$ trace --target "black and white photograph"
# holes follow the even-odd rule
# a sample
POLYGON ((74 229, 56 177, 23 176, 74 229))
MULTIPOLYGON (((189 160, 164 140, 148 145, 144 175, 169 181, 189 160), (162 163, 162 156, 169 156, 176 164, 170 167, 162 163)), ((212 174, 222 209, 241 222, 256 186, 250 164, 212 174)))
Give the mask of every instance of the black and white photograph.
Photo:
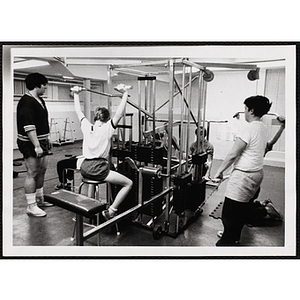
POLYGON ((299 164, 299 69, 300 45, 298 11, 294 1, 277 2, 263 1, 240 2, 236 1, 95 1, 75 2, 63 1, 39 2, 30 0, 5 2, 0 20, 1 27, 2 153, 2 189, 0 277, 1 299, 82 299, 89 297, 116 299, 132 298, 155 299, 267 299, 278 300, 299 294, 296 272, 299 264, 299 164))
POLYGON ((2 46, 3 56, 3 152, 3 256, 8 257, 117 257, 121 258, 166 257, 186 258, 217 257, 290 257, 296 254, 296 45, 292 43, 121 43, 40 43, 8 44, 2 46))

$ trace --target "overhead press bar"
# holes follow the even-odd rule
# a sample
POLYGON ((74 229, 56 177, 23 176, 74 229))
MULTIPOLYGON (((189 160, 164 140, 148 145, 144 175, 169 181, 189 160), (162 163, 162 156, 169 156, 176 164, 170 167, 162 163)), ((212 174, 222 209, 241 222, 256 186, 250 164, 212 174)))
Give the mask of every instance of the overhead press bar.
MULTIPOLYGON (((164 60, 161 60, 157 61, 140 62, 138 65, 139 66, 154 66, 161 65, 165 67, 169 66, 168 65, 168 61, 164 60)), ((137 65, 138 64, 126 64, 122 65, 112 65, 112 67, 113 69, 122 68, 137 67, 137 65)))
POLYGON ((240 69, 252 70, 257 68, 257 65, 251 64, 239 64, 223 63, 219 63, 201 62, 197 62, 197 64, 199 64, 204 67, 208 67, 223 68, 240 69))
POLYGON ((239 63, 235 64, 227 63, 219 63, 201 62, 193 62, 189 60, 184 59, 181 61, 185 64, 201 70, 205 71, 206 67, 226 68, 237 69, 243 69, 250 70, 257 69, 257 65, 255 64, 245 64, 239 63))
MULTIPOLYGON (((86 88, 82 88, 82 91, 86 91, 97 94, 109 97, 118 97, 123 96, 120 94, 112 94, 101 92, 91 90, 86 88)), ((132 106, 137 109, 141 109, 142 112, 148 116, 152 118, 152 114, 145 110, 146 109, 141 108, 136 104, 133 102, 129 100, 127 100, 128 101, 126 102, 132 106)), ((130 98, 130 95, 129 96, 130 98)))
POLYGON ((115 71, 118 71, 116 72, 129 75, 138 76, 143 76, 160 75, 166 75, 167 73, 167 71, 155 72, 146 72, 138 70, 131 69, 125 68, 116 68, 115 71))

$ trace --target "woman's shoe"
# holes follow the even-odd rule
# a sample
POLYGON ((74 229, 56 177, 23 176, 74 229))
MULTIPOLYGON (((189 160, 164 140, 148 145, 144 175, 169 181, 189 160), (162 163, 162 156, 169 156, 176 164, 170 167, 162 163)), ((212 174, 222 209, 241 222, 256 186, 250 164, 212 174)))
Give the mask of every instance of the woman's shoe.
POLYGON ((270 201, 265 207, 267 211, 267 213, 270 217, 270 218, 274 219, 278 221, 282 221, 283 219, 282 215, 280 213, 274 206, 270 201))

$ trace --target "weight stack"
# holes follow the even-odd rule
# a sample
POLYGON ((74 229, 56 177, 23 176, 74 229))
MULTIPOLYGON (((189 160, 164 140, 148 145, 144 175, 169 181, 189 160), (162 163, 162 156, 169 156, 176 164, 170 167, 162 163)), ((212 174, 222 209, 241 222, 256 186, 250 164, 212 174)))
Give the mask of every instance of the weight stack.
POLYGON ((187 207, 187 209, 189 209, 192 211, 196 211, 199 206, 204 202, 205 198, 206 183, 204 180, 200 183, 198 183, 192 182, 190 187, 188 190, 188 200, 186 205, 187 207))
POLYGON ((163 164, 164 148, 162 147, 153 148, 152 146, 144 145, 145 146, 132 145, 135 160, 146 163, 151 163, 157 165, 157 164, 161 165, 163 164))
POLYGON ((113 148, 112 151, 112 155, 113 157, 117 157, 118 159, 123 160, 127 157, 133 158, 133 152, 128 149, 121 149, 113 148))
POLYGON ((191 184, 192 174, 186 174, 182 176, 178 176, 174 177, 174 183, 176 187, 173 192, 173 208, 176 214, 180 214, 184 211, 185 211, 187 207, 187 203, 190 192, 189 191, 191 184))
MULTIPOLYGON (((143 200, 146 201, 150 199, 153 196, 163 191, 163 179, 161 178, 150 178, 144 177, 143 180, 143 200)), ((159 216, 162 212, 162 208, 164 199, 165 199, 163 195, 162 197, 141 210, 141 213, 152 217, 159 216)))

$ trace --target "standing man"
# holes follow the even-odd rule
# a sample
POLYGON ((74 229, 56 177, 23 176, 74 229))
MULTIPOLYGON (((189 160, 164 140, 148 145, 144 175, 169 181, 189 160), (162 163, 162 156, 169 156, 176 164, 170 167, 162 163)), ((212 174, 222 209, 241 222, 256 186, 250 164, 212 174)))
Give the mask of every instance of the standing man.
POLYGON ((223 179, 223 172, 233 164, 233 167, 225 193, 225 200, 223 205, 222 218, 224 229, 221 239, 217 242, 216 246, 234 246, 239 241, 243 226, 248 217, 250 201, 254 196, 258 190, 263 179, 263 162, 267 144, 267 129, 261 120, 262 116, 269 112, 271 105, 269 99, 263 96, 253 96, 248 98, 244 101, 245 109, 245 115, 246 125, 238 136, 231 150, 228 154, 216 173, 215 178, 219 179, 223 179))
POLYGON ((27 91, 20 100, 17 106, 17 129, 18 133, 17 142, 20 152, 23 154, 27 171, 25 182, 25 194, 27 202, 27 208, 26 213, 31 216, 38 217, 42 217, 46 216, 46 212, 37 206, 50 206, 53 205, 44 201, 43 192, 44 178, 48 162, 47 154, 51 147, 49 137, 50 129, 49 131, 48 113, 45 102, 41 97, 46 91, 48 80, 44 75, 37 73, 32 73, 27 76, 25 80, 27 91))

